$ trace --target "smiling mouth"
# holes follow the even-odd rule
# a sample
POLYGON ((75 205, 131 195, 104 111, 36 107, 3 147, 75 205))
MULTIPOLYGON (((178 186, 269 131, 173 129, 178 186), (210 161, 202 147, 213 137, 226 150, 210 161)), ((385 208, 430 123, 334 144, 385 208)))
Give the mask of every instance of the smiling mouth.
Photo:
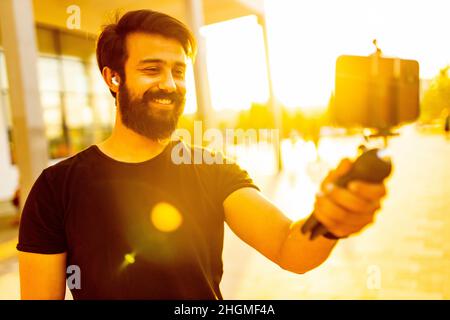
POLYGON ((171 99, 152 99, 151 102, 156 105, 160 107, 167 108, 172 108, 174 104, 174 101, 171 99))

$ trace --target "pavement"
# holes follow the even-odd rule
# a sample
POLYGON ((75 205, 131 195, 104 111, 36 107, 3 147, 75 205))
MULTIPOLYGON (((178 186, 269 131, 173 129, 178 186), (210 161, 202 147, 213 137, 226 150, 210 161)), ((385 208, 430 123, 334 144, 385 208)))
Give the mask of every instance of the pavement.
MULTIPOLYGON (((224 299, 450 299, 450 141, 439 135, 418 134, 413 126, 402 130, 401 136, 391 140, 389 147, 395 167, 392 177, 387 182, 388 194, 374 224, 360 234, 339 242, 328 260, 317 268, 300 276, 283 270, 247 245, 226 228, 223 258, 224 262, 224 274, 221 286, 224 299)), ((301 140, 294 144, 288 141, 283 142, 284 169, 279 175, 275 172, 270 150, 263 148, 240 154, 240 165, 248 170, 265 195, 280 207, 288 217, 294 220, 307 216, 313 207, 315 193, 321 180, 328 170, 336 165, 341 158, 354 156, 358 145, 362 140, 358 137, 323 138, 319 150, 320 160, 316 161, 312 145, 301 140)), ((17 229, 3 224, 1 218, 6 216, 0 213, 0 299, 16 299, 20 297, 17 255, 15 249, 17 229)), ((70 292, 65 298, 71 299, 70 292)))

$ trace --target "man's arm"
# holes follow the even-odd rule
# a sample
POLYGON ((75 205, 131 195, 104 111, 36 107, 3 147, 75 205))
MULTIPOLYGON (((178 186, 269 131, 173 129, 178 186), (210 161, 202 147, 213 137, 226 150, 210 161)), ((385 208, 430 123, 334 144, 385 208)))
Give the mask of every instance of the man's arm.
MULTIPOLYGON (((321 236, 313 240, 309 240, 309 234, 304 235, 299 231, 305 220, 293 223, 273 204, 258 191, 252 188, 241 188, 230 194, 224 201, 225 220, 233 231, 244 241, 284 269, 297 273, 304 273, 318 266, 326 260, 336 243, 336 240, 331 240, 321 236)), ((331 171, 322 184, 322 193, 317 196, 314 211, 315 217, 331 232, 340 237, 347 236, 358 232, 369 224, 373 222, 375 213, 380 207, 380 201, 386 193, 385 186, 381 184, 372 184, 356 181, 350 183, 348 190, 332 185, 337 178, 348 172, 353 164, 345 158, 335 170, 331 171)))
POLYGON ((289 219, 273 204, 254 188, 242 188, 232 193, 224 202, 225 218, 227 223, 232 230, 237 235, 244 241, 284 269, 296 273, 304 273, 316 267, 326 260, 335 244, 337 240, 330 240, 323 237, 310 241, 308 235, 301 234, 300 228, 304 221, 293 222, 289 219))
POLYGON ((63 300, 65 296, 66 282, 66 253, 54 254, 40 254, 24 252, 19 252, 19 267, 20 277, 21 299, 26 300, 63 300))

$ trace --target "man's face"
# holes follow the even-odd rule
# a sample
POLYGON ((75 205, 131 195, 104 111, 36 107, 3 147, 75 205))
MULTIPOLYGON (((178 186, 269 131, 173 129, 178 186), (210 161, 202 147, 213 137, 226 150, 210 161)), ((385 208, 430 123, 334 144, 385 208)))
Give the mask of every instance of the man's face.
POLYGON ((124 69, 126 81, 120 83, 117 99, 122 122, 125 126, 139 134, 151 139, 168 138, 175 129, 178 120, 184 108, 186 90, 185 85, 185 76, 187 57, 182 46, 177 40, 166 38, 156 34, 132 33, 127 36, 126 45, 128 56, 124 69))

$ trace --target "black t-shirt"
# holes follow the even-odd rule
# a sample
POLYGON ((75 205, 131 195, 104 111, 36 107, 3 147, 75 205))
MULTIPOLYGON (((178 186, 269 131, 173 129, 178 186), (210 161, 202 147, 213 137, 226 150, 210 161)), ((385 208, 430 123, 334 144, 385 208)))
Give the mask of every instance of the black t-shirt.
MULTIPOLYGON (((231 192, 244 187, 256 187, 246 172, 235 163, 219 164, 175 164, 171 159, 172 148, 177 144, 172 141, 161 154, 147 161, 139 163, 127 163, 116 161, 103 153, 94 145, 79 153, 44 170, 35 183, 27 199, 21 220, 17 249, 21 251, 46 254, 67 253, 67 266, 75 265, 80 268, 81 289, 70 288, 74 299, 222 299, 219 284, 223 273, 222 258, 224 223, 223 201, 231 192)), ((186 146, 192 153, 206 150, 186 146)))

